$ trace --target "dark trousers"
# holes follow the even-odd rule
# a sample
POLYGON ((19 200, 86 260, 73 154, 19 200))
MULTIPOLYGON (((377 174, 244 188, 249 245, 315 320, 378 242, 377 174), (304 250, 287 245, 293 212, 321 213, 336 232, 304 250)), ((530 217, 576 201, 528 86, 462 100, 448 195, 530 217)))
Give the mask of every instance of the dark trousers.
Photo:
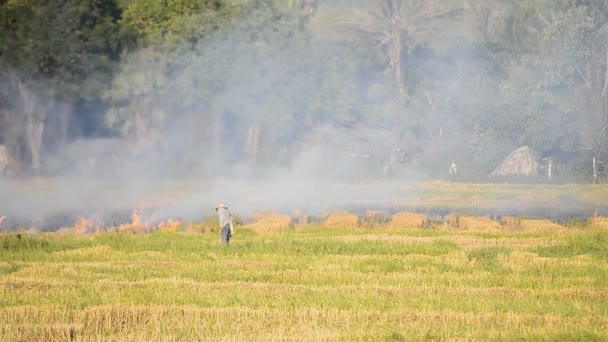
POLYGON ((221 235, 222 241, 223 244, 228 245, 231 237, 230 226, 230 224, 226 224, 221 231, 221 235))

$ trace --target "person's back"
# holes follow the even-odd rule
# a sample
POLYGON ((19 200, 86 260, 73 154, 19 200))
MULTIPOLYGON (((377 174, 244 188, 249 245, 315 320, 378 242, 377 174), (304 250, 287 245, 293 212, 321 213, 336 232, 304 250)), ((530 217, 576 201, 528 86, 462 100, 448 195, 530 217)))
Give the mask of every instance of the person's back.
POLYGON ((232 218, 230 213, 227 207, 221 203, 215 208, 216 212, 217 210, 220 229, 221 239, 222 237, 222 243, 228 245, 232 234, 230 225, 231 225, 232 218))

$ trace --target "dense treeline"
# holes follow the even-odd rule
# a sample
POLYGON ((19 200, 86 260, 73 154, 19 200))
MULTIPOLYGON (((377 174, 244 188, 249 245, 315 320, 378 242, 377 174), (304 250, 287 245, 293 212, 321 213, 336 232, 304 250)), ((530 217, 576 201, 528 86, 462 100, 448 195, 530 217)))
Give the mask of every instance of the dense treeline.
MULTIPOLYGON (((81 0, 0 0, 0 144, 6 147, 7 169, 18 174, 59 172, 56 164, 68 165, 65 151, 81 141, 119 140, 124 148, 119 157, 153 164, 210 175, 244 167, 251 171, 257 168, 300 169, 331 175, 379 175, 396 165, 433 176, 445 176, 451 161, 457 162, 460 174, 469 179, 485 179, 510 152, 525 144, 537 151, 542 161, 550 160, 555 174, 563 179, 586 180, 592 178, 592 158, 596 158, 599 170, 608 157, 608 4, 603 0, 411 0, 251 0, 233 1, 211 0, 123 1, 81 0)), ((89 157, 99 152, 85 149, 89 157)))

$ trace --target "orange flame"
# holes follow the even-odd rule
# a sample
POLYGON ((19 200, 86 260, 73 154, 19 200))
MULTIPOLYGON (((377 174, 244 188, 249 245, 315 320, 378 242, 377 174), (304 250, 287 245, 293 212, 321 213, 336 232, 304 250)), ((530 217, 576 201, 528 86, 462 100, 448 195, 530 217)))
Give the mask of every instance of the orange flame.
POLYGON ((131 216, 131 223, 123 224, 117 227, 120 231, 139 233, 148 232, 150 229, 149 223, 143 221, 141 217, 141 209, 137 208, 132 211, 131 216))
POLYGON ((141 210, 139 209, 135 209, 132 211, 131 218, 131 226, 142 226, 141 213, 140 215, 141 210))
POLYGON ((74 230, 76 234, 81 234, 86 233, 94 229, 95 225, 92 218, 88 219, 81 217, 75 224, 74 226, 74 230))
POLYGON ((169 219, 169 220, 165 222, 161 222, 157 228, 161 231, 168 232, 173 231, 171 232, 177 231, 177 228, 182 224, 182 220, 177 220, 169 219))

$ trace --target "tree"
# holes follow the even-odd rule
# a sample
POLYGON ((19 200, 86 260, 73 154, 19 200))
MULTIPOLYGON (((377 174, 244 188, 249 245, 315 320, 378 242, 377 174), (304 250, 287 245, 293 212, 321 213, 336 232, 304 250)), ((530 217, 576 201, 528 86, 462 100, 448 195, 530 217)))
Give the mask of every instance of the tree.
POLYGON ((0 26, 3 33, 0 37, 0 73, 4 80, 0 93, 5 99, 5 112, 8 116, 9 132, 0 132, 4 135, 13 159, 35 171, 40 168, 43 142, 65 141, 68 123, 74 107, 80 102, 93 100, 109 80, 113 64, 121 47, 117 21, 121 14, 113 2, 97 0, 48 2, 39 0, 8 1, 0 5, 0 26), (45 133, 45 129, 55 127, 55 132, 45 133))
MULTIPOLYGON (((108 123, 140 141, 149 136, 161 136, 186 165, 203 164, 205 158, 213 159, 213 171, 219 172, 223 166, 222 158, 230 158, 225 162, 246 161, 251 165, 266 163, 286 163, 291 149, 303 134, 326 122, 355 122, 365 107, 356 102, 358 97, 355 60, 351 57, 352 47, 315 41, 308 30, 308 21, 313 12, 308 7, 311 1, 295 2, 290 6, 281 1, 267 0, 247 3, 238 8, 224 9, 216 13, 203 11, 197 18, 192 10, 184 19, 181 14, 167 15, 168 24, 156 18, 150 24, 142 25, 146 30, 140 40, 142 48, 125 56, 121 68, 106 95, 112 106, 107 116, 108 123), (184 26, 181 21, 218 21, 222 23, 209 31, 195 34, 196 39, 187 38, 190 33, 183 37, 174 36, 170 27, 184 26), (190 148, 193 143, 209 147, 204 156, 190 148), (146 32, 154 32, 154 39, 146 36, 146 32), (224 16, 207 20, 207 15, 224 16), (159 32, 160 27, 168 33, 159 32)), ((129 13, 124 13, 131 26, 142 22, 129 13)), ((144 17, 158 18, 156 14, 144 17)))
POLYGON ((407 97, 406 84, 403 67, 403 61, 412 55, 416 48, 429 42, 433 34, 438 29, 437 20, 452 17, 458 14, 460 10, 440 5, 433 1, 416 0, 410 1, 384 0, 373 0, 370 7, 358 8, 352 8, 346 12, 329 13, 320 19, 320 27, 371 38, 379 48, 383 48, 388 58, 386 73, 392 75, 397 98, 402 101, 407 97))
POLYGON ((213 33, 228 25, 238 12, 238 7, 213 0, 154 2, 139 0, 132 0, 123 14, 122 29, 135 34, 136 48, 123 55, 121 67, 104 96, 110 107, 106 117, 106 123, 111 127, 119 129, 125 136, 133 137, 137 143, 145 145, 153 143, 171 108, 160 102, 159 99, 166 99, 168 93, 178 96, 171 87, 169 80, 179 78, 180 73, 197 57, 196 47, 213 33))

